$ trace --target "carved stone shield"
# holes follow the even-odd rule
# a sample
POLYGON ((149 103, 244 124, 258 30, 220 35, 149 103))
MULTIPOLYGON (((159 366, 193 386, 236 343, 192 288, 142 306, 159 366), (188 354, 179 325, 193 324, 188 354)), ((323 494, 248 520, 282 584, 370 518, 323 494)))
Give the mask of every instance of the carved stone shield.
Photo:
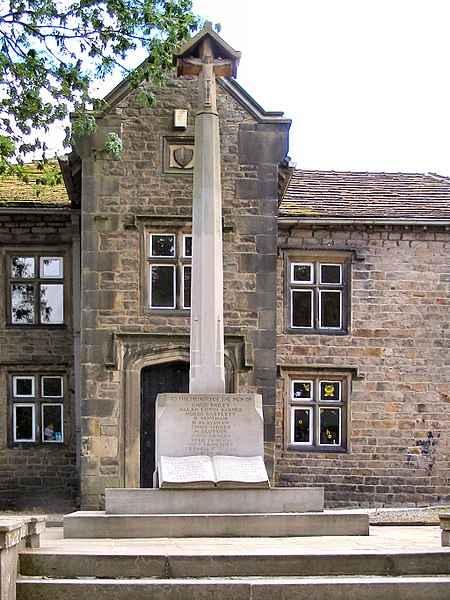
POLYGON ((185 146, 180 146, 175 149, 173 153, 174 158, 180 167, 184 168, 192 161, 194 153, 192 148, 185 146))

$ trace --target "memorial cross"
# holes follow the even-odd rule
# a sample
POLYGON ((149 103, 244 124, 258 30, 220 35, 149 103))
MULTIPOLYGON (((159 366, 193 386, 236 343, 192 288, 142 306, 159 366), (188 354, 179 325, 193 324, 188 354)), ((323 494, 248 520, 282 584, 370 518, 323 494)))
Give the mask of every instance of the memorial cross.
POLYGON ((234 51, 215 34, 210 23, 206 23, 202 31, 178 53, 178 75, 199 75, 199 100, 195 123, 194 167, 192 229, 193 243, 192 260, 190 366, 190 393, 225 393, 223 305, 222 219, 219 120, 216 99, 216 75, 234 76, 240 54, 234 51))

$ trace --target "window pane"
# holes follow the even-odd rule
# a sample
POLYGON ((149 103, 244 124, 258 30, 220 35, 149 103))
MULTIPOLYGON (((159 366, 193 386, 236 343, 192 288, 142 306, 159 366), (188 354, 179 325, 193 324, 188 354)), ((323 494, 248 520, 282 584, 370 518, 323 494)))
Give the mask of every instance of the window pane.
POLYGON ((302 283, 313 283, 314 279, 314 273, 313 264, 309 263, 303 264, 292 264, 292 281, 302 283))
POLYGON ((341 284, 342 280, 342 265, 325 264, 321 264, 320 266, 321 280, 320 278, 321 283, 328 284, 341 284))
POLYGON ((191 308, 191 266, 184 266, 183 269, 183 308, 191 308))
POLYGON ((312 439, 311 430, 311 409, 305 408, 294 408, 293 411, 293 434, 292 439, 293 443, 303 443, 310 444, 312 439))
POLYGON ((23 405, 15 404, 13 408, 13 437, 14 441, 34 441, 35 437, 34 430, 34 405, 23 405))
POLYGON ((192 257, 192 236, 190 235, 185 235, 183 239, 184 246, 183 251, 183 256, 186 257, 192 257))
POLYGON ((339 408, 320 408, 320 445, 340 445, 341 436, 340 427, 340 414, 341 412, 339 408))
POLYGON ((312 315, 312 291, 300 291, 296 290, 292 292, 292 327, 312 327, 313 322, 312 315))
POLYGON ((312 398, 313 386, 311 381, 293 381, 293 400, 311 400, 312 398))
POLYGON ((28 376, 24 377, 18 376, 13 376, 13 395, 16 397, 34 397, 35 393, 35 380, 33 376, 28 376))
POLYGON ((331 401, 340 401, 341 397, 340 391, 341 387, 341 383, 338 381, 321 381, 319 385, 320 389, 320 400, 331 401))
POLYGON ((12 257, 11 262, 11 275, 13 278, 17 278, 21 279, 26 278, 33 278, 35 275, 34 257, 12 257))
POLYGON ((41 393, 42 397, 63 397, 63 378, 60 376, 43 376, 41 380, 41 393))
POLYGON ((168 257, 175 257, 175 235, 171 234, 151 234, 151 256, 168 257))
POLYGON ((40 277, 45 278, 63 278, 63 257, 40 257, 40 277))
POLYGON ((42 324, 59 324, 63 323, 63 284, 49 284, 40 286, 40 319, 42 324))
POLYGON ((33 324, 35 320, 34 299, 34 284, 11 284, 11 322, 17 324, 33 324))
POLYGON ((63 442, 63 406, 60 404, 46 404, 42 406, 42 441, 47 442, 63 442))
POLYGON ((320 291, 320 327, 325 328, 342 328, 341 311, 341 291, 320 291))
POLYGON ((150 268, 151 277, 150 302, 150 306, 156 308, 175 308, 175 267, 171 265, 152 265, 150 268))

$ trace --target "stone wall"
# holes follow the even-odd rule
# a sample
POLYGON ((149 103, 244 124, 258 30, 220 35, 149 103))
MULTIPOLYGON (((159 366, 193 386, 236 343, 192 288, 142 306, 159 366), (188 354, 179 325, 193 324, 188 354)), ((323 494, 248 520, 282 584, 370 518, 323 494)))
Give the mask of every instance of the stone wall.
POLYGON ((282 377, 278 381, 276 440, 277 456, 276 468, 278 485, 324 485, 327 506, 404 506, 440 504, 450 501, 449 470, 449 363, 449 283, 448 256, 450 243, 448 231, 441 227, 364 226, 298 227, 280 231, 280 244, 284 249, 278 260, 278 364, 305 367, 341 368, 353 373, 349 415, 349 444, 347 454, 288 451, 284 436, 283 413, 287 396, 282 377), (347 250, 352 253, 351 328, 349 335, 308 335, 286 334, 284 322, 284 290, 283 253, 289 253, 289 248, 306 248, 310 251, 347 250))
MULTIPOLYGON (((78 141, 77 150, 83 160, 82 349, 82 490, 83 506, 91 509, 102 505, 103 488, 139 484, 134 475, 130 478, 126 465, 139 462, 139 410, 139 388, 129 380, 138 377, 137 370, 148 364, 188 358, 189 311, 179 310, 150 310, 147 305, 148 292, 146 278, 147 263, 145 237, 148 231, 172 231, 180 227, 188 231, 191 224, 192 172, 166 173, 163 166, 165 144, 169 138, 193 140, 198 78, 170 78, 158 93, 156 105, 148 110, 138 103, 134 92, 119 103, 100 123, 102 131, 116 130, 122 134, 124 153, 119 161, 102 152, 102 133, 78 141), (173 129, 174 109, 188 109, 188 129, 182 132, 173 129)), ((224 235, 224 317, 226 338, 235 348, 235 391, 262 393, 264 398, 269 464, 273 460, 275 377, 277 166, 286 154, 288 124, 260 123, 219 85, 218 106, 220 115, 224 235)))
POLYGON ((0 509, 8 509, 28 507, 58 507, 63 510, 73 508, 76 503, 77 485, 74 394, 73 341, 71 267, 73 227, 69 209, 54 210, 42 208, 28 211, 17 208, 0 211, 1 271, 4 293, 0 295, 0 408, 3 418, 0 422, 0 509), (66 251, 66 317, 66 325, 27 326, 9 325, 7 321, 7 294, 10 252, 34 252, 41 250, 52 255, 59 255, 62 249, 66 251), (52 374, 56 372, 65 376, 68 389, 64 400, 65 422, 65 439, 63 444, 23 443, 12 443, 11 375, 52 374))

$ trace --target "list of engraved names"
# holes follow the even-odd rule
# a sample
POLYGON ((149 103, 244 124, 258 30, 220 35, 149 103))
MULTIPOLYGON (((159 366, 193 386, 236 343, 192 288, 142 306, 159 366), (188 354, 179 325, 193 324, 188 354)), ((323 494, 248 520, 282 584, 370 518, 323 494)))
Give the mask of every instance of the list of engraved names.
POLYGON ((231 399, 225 396, 201 396, 197 395, 193 398, 172 396, 172 402, 180 402, 179 410, 188 421, 187 427, 190 431, 184 452, 191 455, 200 454, 212 455, 223 454, 234 454, 237 450, 235 438, 232 434, 233 425, 254 403, 254 398, 250 396, 235 396, 231 399))

